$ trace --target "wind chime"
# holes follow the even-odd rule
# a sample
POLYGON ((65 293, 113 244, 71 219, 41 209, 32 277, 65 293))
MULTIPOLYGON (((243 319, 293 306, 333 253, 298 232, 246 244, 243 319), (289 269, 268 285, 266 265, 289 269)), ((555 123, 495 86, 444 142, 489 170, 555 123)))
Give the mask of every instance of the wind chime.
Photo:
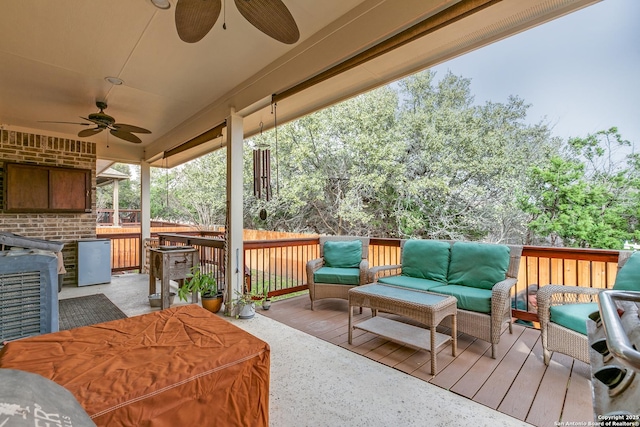
MULTIPOLYGON (((253 153, 253 161, 254 195, 258 200, 262 200, 263 196, 268 203, 272 198, 271 173, 271 148, 270 144, 266 143, 262 137, 263 126, 263 122, 260 122, 260 141, 253 153)), ((272 113, 274 116, 274 121, 276 160, 276 182, 277 190, 279 190, 278 185, 279 183, 277 158, 278 154, 278 144, 276 103, 272 103, 272 113)), ((265 208, 261 208, 259 212, 260 219, 264 221, 267 217, 267 212, 265 208)))
MULTIPOLYGON (((258 144, 253 152, 253 190, 254 196, 261 201, 264 195, 267 202, 271 200, 272 195, 271 182, 271 154, 270 145, 266 143, 261 139, 259 144, 258 144)), ((263 123, 260 121, 260 134, 262 138, 263 123)))

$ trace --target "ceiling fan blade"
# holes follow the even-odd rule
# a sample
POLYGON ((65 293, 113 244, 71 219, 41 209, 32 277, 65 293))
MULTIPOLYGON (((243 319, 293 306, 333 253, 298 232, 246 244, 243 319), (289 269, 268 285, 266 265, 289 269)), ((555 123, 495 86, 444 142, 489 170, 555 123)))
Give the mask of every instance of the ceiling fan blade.
POLYGON ((57 121, 37 121, 40 123, 52 123, 67 124, 71 124, 87 126, 92 125, 92 123, 85 123, 75 122, 57 121))
POLYGON ((80 137, 89 137, 101 132, 104 128, 98 127, 99 128, 86 129, 79 132, 78 135, 80 137))
POLYGON ((285 44, 292 44, 297 42, 300 36, 298 27, 292 15, 282 0, 235 0, 235 3, 240 13, 256 28, 267 35, 285 44))
POLYGON ((188 43, 195 43, 202 39, 211 29, 217 20, 221 10, 221 0, 178 0, 176 4, 175 19, 177 32, 181 40, 188 43))
POLYGON ((151 134, 152 132, 146 129, 139 127, 131 125, 125 124, 115 123, 112 125, 113 129, 113 130, 118 131, 127 132, 132 133, 130 132, 136 133, 151 134))
POLYGON ((100 122, 99 121, 90 119, 91 118, 80 117, 81 119, 86 120, 100 127, 101 126, 103 126, 104 125, 100 122))
POLYGON ((110 130, 110 133, 114 136, 121 139, 134 143, 142 143, 142 140, 135 135, 131 133, 125 131, 117 130, 110 130))

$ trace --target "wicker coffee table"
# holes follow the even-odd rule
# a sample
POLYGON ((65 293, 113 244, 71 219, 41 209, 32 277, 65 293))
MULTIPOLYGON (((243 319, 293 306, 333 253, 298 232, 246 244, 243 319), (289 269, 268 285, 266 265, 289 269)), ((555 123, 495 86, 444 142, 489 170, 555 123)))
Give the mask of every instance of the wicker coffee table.
POLYGON ((448 342, 452 341, 452 355, 456 357, 457 347, 456 316, 457 310, 457 301, 455 297, 439 295, 431 293, 375 283, 356 287, 349 290, 349 344, 352 344, 352 335, 353 329, 359 329, 379 335, 392 341, 407 345, 414 348, 427 350, 431 352, 431 372, 434 376, 437 371, 436 353, 439 347, 448 342), (378 310, 400 315, 414 320, 423 324, 430 329, 422 328, 386 318, 377 316, 378 310), (372 309, 372 318, 352 325, 353 307, 367 307, 372 309), (446 316, 452 316, 451 323, 452 327, 450 336, 436 332, 436 327, 446 316))

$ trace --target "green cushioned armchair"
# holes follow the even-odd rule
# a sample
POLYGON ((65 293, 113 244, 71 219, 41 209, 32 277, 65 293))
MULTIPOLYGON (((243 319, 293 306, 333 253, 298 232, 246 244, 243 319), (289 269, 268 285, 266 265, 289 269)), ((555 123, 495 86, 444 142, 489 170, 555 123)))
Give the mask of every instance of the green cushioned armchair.
POLYGON ((351 288, 367 283, 369 266, 368 262, 369 248, 369 238, 346 236, 323 236, 319 238, 320 250, 320 258, 309 261, 306 266, 307 280, 312 311, 314 307, 314 301, 326 298, 335 298, 348 299, 348 292, 351 288))
MULTIPOLYGON (((551 357, 551 352, 559 352, 580 360, 586 363, 590 363, 586 324, 589 314, 598 310, 598 294, 604 289, 572 286, 554 285, 547 285, 540 288, 537 295, 538 309, 538 314, 540 321, 544 360, 544 364, 548 365, 551 357)), ((620 251, 618 259, 618 271, 613 289, 622 290, 640 291, 640 252, 620 251)))

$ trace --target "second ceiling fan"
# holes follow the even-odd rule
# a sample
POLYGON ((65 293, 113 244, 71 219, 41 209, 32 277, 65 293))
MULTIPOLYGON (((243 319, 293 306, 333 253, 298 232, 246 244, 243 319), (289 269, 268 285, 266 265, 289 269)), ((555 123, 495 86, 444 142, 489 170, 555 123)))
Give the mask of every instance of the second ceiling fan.
MULTIPOLYGON (((280 0, 234 0, 239 11, 246 20, 263 33, 285 44, 292 44, 297 42, 300 36, 296 22, 285 4, 280 0)), ((175 15, 176 28, 180 39, 188 43, 194 43, 202 39, 211 29, 219 17, 222 6, 222 0, 177 0, 175 15)))

